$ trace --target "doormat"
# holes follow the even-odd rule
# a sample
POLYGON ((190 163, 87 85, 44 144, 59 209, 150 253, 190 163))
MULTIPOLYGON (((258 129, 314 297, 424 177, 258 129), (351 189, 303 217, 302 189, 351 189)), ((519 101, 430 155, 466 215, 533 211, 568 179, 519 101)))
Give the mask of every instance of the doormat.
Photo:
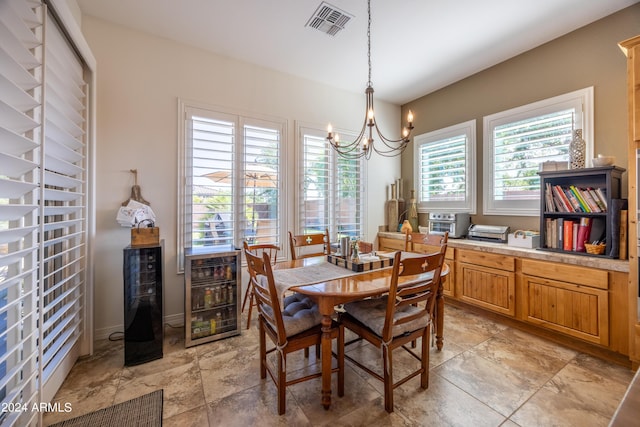
POLYGON ((162 426, 163 403, 163 390, 161 389, 151 393, 105 408, 74 418, 54 424, 50 427, 84 427, 89 426, 112 427, 143 427, 158 427, 162 426))

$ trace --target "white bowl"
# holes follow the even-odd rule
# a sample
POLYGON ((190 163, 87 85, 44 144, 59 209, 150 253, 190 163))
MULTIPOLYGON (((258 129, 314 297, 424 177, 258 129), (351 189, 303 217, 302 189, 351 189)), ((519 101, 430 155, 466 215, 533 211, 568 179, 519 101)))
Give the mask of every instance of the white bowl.
POLYGON ((615 162, 615 157, 613 156, 606 156, 598 155, 598 157, 592 159, 592 163, 593 167, 599 167, 610 166, 614 164, 615 162))

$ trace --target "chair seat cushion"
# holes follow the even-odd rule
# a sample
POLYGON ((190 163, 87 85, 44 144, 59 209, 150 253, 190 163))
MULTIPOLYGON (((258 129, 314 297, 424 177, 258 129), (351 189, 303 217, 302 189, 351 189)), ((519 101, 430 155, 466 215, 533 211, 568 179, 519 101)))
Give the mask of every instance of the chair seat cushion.
MULTIPOLYGON (((375 298, 348 303, 344 305, 344 309, 347 313, 370 329, 379 336, 382 336, 385 321, 387 306, 387 296, 379 298, 375 298)), ((421 316, 409 322, 394 326, 392 332, 392 336, 397 336, 420 329, 426 326, 430 323, 430 317, 427 311, 422 308, 409 305, 397 309, 394 315, 394 321, 418 312, 422 312, 421 316)))
MULTIPOLYGON (((282 305, 282 316, 285 330, 287 337, 295 335, 313 327, 321 323, 322 316, 317 305, 308 297, 298 293, 286 296, 282 305)), ((271 310, 270 306, 263 306, 263 310, 271 310)), ((275 325, 271 326, 275 329, 275 325)))

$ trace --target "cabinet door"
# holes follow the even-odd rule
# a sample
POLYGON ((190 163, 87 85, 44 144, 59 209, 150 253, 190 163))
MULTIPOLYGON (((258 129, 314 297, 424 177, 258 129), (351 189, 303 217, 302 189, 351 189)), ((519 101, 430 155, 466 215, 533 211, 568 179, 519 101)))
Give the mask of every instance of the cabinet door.
POLYGON ((604 290, 531 276, 523 275, 524 286, 523 299, 523 311, 525 318, 528 322, 594 343, 605 345, 609 345, 608 298, 608 292, 604 290))
POLYGON ((240 299, 239 282, 239 257, 236 252, 220 252, 204 253, 201 249, 197 255, 185 256, 185 343, 187 347, 239 334, 240 316, 239 303, 240 299))
POLYGON ((458 263, 456 275, 457 281, 456 297, 460 300, 470 304, 482 307, 495 312, 513 317, 515 317, 515 273, 513 272, 464 263, 458 263))
POLYGON ((379 240, 379 250, 384 251, 390 251, 405 250, 405 242, 404 237, 401 241, 400 239, 386 238, 381 237, 379 240))
POLYGON ((637 45, 630 49, 629 56, 629 86, 629 101, 631 109, 630 124, 629 122, 631 137, 636 144, 640 144, 640 45, 637 45))

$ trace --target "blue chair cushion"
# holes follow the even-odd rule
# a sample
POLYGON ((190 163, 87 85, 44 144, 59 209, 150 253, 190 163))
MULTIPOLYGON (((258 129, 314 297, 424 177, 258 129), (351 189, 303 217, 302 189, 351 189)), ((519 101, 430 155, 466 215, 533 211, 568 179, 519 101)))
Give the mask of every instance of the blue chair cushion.
MULTIPOLYGON (((379 298, 373 298, 365 300, 348 303, 344 305, 344 310, 350 315, 366 326, 379 336, 382 336, 385 321, 387 306, 387 296, 379 298)), ((398 336, 427 326, 430 322, 430 315, 422 308, 409 305, 398 308, 394 315, 394 320, 400 319, 416 312, 422 312, 421 316, 409 322, 394 326, 392 332, 392 336, 398 336)))

